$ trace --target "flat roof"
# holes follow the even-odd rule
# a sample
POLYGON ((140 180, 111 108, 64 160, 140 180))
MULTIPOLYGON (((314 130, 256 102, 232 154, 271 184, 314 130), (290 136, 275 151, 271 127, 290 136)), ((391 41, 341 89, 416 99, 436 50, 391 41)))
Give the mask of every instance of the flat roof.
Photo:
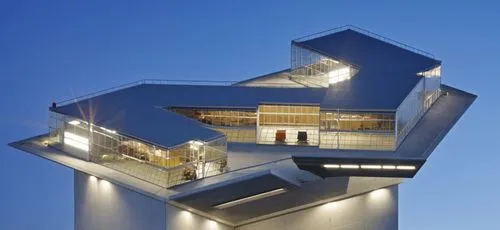
POLYGON ((397 108, 421 78, 417 73, 428 70, 441 64, 440 61, 378 39, 351 29, 347 29, 342 31, 303 41, 292 43, 298 46, 341 61, 358 68, 359 72, 350 80, 331 85, 328 89, 324 100, 321 104, 322 107, 328 108, 351 109, 370 109, 391 110, 397 108))
POLYGON ((184 107, 257 108, 259 103, 272 102, 300 104, 320 104, 325 94, 325 88, 276 88, 229 86, 179 85, 142 84, 76 102, 53 109, 53 111, 87 121, 91 120, 93 124, 115 130, 120 133, 166 147, 172 146, 196 139, 207 141, 222 134, 206 127, 199 122, 170 111, 166 110, 165 107, 175 106, 184 107))
POLYGON ((230 86, 145 84, 137 85, 76 102, 53 109, 56 112, 91 122, 97 125, 115 130, 120 133, 165 147, 169 147, 196 139, 206 141, 221 135, 219 132, 208 128, 196 121, 166 110, 165 107, 178 107, 257 108, 260 103, 309 104, 318 104, 323 110, 334 109, 385 111, 395 111, 421 77, 416 74, 440 64, 439 61, 374 38, 350 29, 304 41, 293 43, 321 54, 355 65, 359 70, 356 76, 349 80, 332 85, 328 88, 295 88, 230 86))

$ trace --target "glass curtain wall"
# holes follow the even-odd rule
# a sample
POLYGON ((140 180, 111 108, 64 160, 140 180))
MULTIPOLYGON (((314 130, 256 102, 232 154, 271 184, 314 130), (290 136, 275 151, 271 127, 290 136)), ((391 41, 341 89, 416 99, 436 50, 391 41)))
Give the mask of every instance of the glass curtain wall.
POLYGON ((89 127, 87 122, 60 115, 52 112, 50 122, 50 145, 63 150, 73 155, 74 149, 78 152, 86 152, 89 156, 87 160, 103 165, 164 187, 169 187, 178 184, 224 172, 227 165, 226 138, 222 137, 206 142, 193 140, 179 145, 166 148, 154 145, 116 133, 115 131, 93 125, 89 127), (81 142, 76 144, 70 141, 77 141, 81 142), (82 146, 82 142, 86 144, 86 148, 82 146))
POLYGON ((395 135, 395 117, 394 113, 366 112, 336 111, 322 111, 320 114, 320 148, 341 149, 366 150, 394 150, 395 135))
POLYGON ((256 126, 256 114, 255 110, 245 109, 223 109, 201 108, 190 108, 172 107, 168 109, 170 110, 209 125, 218 126, 231 127, 235 127, 256 126))
POLYGON ((319 135, 318 131, 319 121, 319 106, 307 105, 276 105, 268 104, 259 106, 259 124, 257 129, 258 137, 257 144, 275 144, 296 145, 317 146, 319 143, 319 135))
POLYGON ((255 109, 239 109, 233 108, 229 109, 199 108, 193 108, 171 107, 169 110, 183 115, 208 125, 209 128, 219 131, 225 134, 228 142, 252 143, 256 143, 256 129, 257 117, 255 109))
POLYGON ((441 95, 440 84, 441 86, 441 65, 435 68, 425 72, 420 73, 417 75, 423 76, 421 79, 397 109, 397 147, 401 143, 424 114, 441 95))
POLYGON ((331 58, 319 54, 310 50, 298 46, 294 43, 292 43, 291 50, 291 64, 292 68, 291 75, 291 79, 308 87, 327 87, 332 84, 350 79, 355 74, 356 70, 351 67, 331 58))

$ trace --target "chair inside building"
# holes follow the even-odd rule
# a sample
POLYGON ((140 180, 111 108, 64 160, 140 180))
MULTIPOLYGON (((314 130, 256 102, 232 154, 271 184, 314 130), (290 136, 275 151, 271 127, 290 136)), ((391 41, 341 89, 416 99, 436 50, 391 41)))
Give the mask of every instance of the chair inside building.
POLYGON ((307 144, 308 140, 307 141, 308 136, 306 131, 298 131, 297 138, 297 142, 300 144, 307 144))
POLYGON ((275 136, 275 141, 279 143, 284 143, 286 139, 286 130, 277 130, 275 136))

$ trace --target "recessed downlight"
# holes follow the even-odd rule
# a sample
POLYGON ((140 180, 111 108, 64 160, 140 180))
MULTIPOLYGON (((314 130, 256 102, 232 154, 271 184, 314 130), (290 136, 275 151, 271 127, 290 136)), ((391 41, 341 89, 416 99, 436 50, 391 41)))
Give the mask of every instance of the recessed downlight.
POLYGON ((339 166, 343 169, 358 169, 359 167, 359 165, 353 164, 342 164, 339 166))
POLYGON ((340 168, 340 165, 338 164, 327 164, 323 165, 323 167, 328 169, 335 168, 340 168))
POLYGON ((399 170, 415 170, 416 168, 415 166, 407 165, 398 165, 397 168, 399 170))
POLYGON ((377 169, 381 169, 383 167, 380 165, 361 165, 361 168, 364 169, 375 169, 373 170, 377 169))

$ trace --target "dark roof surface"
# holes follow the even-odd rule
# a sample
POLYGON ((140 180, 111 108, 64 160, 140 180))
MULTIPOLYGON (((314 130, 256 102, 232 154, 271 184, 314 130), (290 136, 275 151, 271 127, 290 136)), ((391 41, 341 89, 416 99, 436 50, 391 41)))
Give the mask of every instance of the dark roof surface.
POLYGON ((56 112, 89 121, 89 115, 93 113, 93 124, 116 130, 120 133, 167 147, 195 139, 206 140, 219 136, 218 132, 205 127, 198 122, 166 110, 164 107, 173 106, 198 107, 237 107, 256 108, 258 104, 268 102, 275 103, 320 104, 323 109, 391 110, 395 110, 420 79, 415 73, 430 69, 441 62, 404 49, 349 29, 314 39, 296 43, 297 45, 357 66, 359 70, 356 76, 347 81, 333 85, 328 88, 275 88, 261 87, 185 85, 142 84, 101 95, 57 108, 56 112))
POLYGON ((205 127, 198 122, 169 111, 163 108, 170 106, 195 107, 235 107, 256 108, 260 102, 273 102, 307 104, 319 104, 323 99, 326 89, 322 88, 275 88, 228 86, 178 85, 164 85, 142 84, 98 96, 56 108, 56 112, 85 120, 92 116, 94 124, 115 130, 121 133, 167 147, 195 139, 208 140, 221 134, 205 127))
POLYGON ((417 73, 427 70, 440 64, 440 61, 428 57, 380 40, 353 30, 349 29, 309 40, 294 43, 294 44, 321 54, 347 63, 355 66, 359 71, 356 76, 347 81, 331 85, 321 106, 327 108, 354 109, 367 109, 393 110, 398 107, 411 90, 421 78, 417 73))

